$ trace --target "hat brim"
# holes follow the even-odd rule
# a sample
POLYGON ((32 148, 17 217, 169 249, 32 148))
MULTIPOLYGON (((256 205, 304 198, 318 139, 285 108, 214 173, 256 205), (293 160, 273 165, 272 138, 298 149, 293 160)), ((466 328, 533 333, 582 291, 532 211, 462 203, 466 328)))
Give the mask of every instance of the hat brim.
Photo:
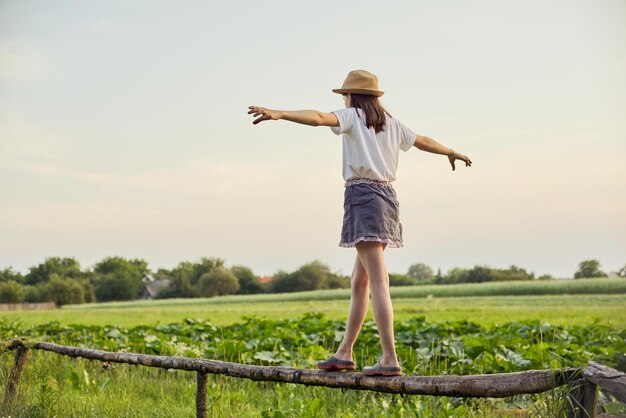
POLYGON ((342 94, 353 93, 357 94, 370 95, 378 97, 382 96, 384 93, 383 91, 364 89, 333 89, 332 91, 335 93, 342 94))

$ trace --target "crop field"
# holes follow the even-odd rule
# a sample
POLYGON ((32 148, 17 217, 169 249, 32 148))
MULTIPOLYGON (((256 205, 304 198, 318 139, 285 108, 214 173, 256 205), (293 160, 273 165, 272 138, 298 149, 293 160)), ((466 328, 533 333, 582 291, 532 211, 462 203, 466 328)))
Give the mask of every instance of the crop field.
MULTIPOLYGON (((469 320, 485 326, 499 324, 513 320, 539 320, 553 324, 587 324, 597 320, 621 330, 626 328, 626 280, 588 279, 590 280, 561 281, 509 282, 453 285, 397 287, 391 289, 396 320, 409 319, 416 316, 424 316, 427 320, 437 322, 444 321, 469 320)), ((322 313, 331 319, 344 319, 349 305, 349 289, 344 289, 277 294, 225 296, 212 298, 151 300, 73 305, 50 311, 0 312, 0 318, 8 320, 18 320, 30 325, 36 325, 58 320, 61 324, 104 325, 113 324, 127 326, 165 324, 191 318, 201 318, 219 326, 241 321, 248 316, 264 318, 292 318, 308 313, 322 313)))
MULTIPOLYGON (((398 353, 405 374, 433 375, 495 373, 539 369, 582 366, 591 359, 613 367, 625 368, 626 336, 625 310, 626 293, 595 279, 592 283, 612 289, 607 295, 563 288, 541 295, 520 290, 517 283, 503 284, 394 288, 395 327, 398 353), (494 293, 509 288, 510 294, 494 293)), ((3 341, 16 336, 104 350, 206 358, 250 364, 314 368, 317 360, 330 356, 343 335, 349 295, 344 290, 292 294, 241 296, 206 299, 145 301, 69 306, 59 310, 0 313, 0 333, 3 341)), ((0 411, 0 416, 39 417, 170 417, 195 416, 195 373, 119 365, 105 369, 98 363, 34 350, 23 377, 20 402, 0 411)), ((209 416, 222 417, 381 417, 491 417, 562 416, 567 402, 564 387, 539 395, 527 395, 501 399, 470 399, 396 395, 252 381, 209 375, 209 416)), ((358 367, 374 363, 380 352, 376 328, 370 313, 355 347, 355 357, 358 367)), ((0 380, 4 388, 13 359, 12 352, 0 355, 0 380)), ((622 405, 603 395, 600 402, 607 411, 618 415, 626 412, 622 405)))

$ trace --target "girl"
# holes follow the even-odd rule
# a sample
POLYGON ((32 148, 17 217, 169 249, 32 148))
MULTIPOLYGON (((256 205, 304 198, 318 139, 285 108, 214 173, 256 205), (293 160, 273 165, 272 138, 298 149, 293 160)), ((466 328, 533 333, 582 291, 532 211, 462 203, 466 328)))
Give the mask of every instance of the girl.
POLYGON ((383 352, 382 357, 375 365, 363 368, 363 374, 393 376, 402 374, 395 351, 392 302, 390 298, 388 276, 383 253, 386 247, 402 247, 402 227, 399 220, 399 205, 391 182, 395 181, 399 150, 408 151, 413 145, 420 150, 447 156, 454 171, 456 159, 471 167, 471 160, 466 156, 452 150, 425 136, 417 135, 389 114, 377 99, 384 94, 379 90, 377 77, 363 69, 350 72, 341 88, 332 91, 342 94, 346 108, 329 113, 311 110, 293 111, 272 110, 256 106, 249 106, 249 114, 256 118, 253 124, 268 120, 282 119, 311 126, 329 126, 335 134, 343 136, 343 176, 346 183, 344 199, 344 216, 340 247, 356 247, 357 255, 351 281, 351 299, 345 334, 335 354, 325 361, 318 362, 318 369, 339 371, 356 369, 352 351, 368 310, 368 284, 371 289, 373 310, 383 352))

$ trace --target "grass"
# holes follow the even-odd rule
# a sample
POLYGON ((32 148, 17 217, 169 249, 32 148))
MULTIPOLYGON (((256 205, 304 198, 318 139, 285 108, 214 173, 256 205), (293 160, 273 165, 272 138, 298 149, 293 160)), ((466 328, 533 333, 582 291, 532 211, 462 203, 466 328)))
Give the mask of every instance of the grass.
MULTIPOLYGON (((23 378, 20 402, 0 410, 0 416, 38 417, 44 416, 91 417, 125 416, 130 417, 174 417, 195 415, 195 374, 190 372, 160 370, 123 365, 104 370, 99 362, 66 358, 38 351, 32 353, 23 378)), ((399 321, 422 315, 430 322, 468 320, 484 326, 534 319, 560 325, 588 325, 598 320, 618 330, 626 330, 626 280, 608 280, 594 279, 563 282, 524 282, 442 286, 418 286, 392 289, 395 317, 399 321)), ((559 390, 523 398, 491 399, 469 399, 392 395, 361 391, 342 391, 334 389, 259 382, 216 376, 209 376, 209 416, 230 417, 309 417, 320 416, 365 417, 391 416, 402 417, 485 417, 561 416, 564 399, 559 390)), ((217 325, 232 324, 247 316, 276 319, 299 317, 308 312, 322 312, 330 319, 345 319, 349 302, 349 291, 336 290, 274 295, 231 296, 207 299, 182 299, 122 302, 78 305, 50 311, 0 312, 0 318, 21 322, 27 326, 56 321, 66 324, 137 326, 179 322, 186 318, 205 318, 217 325)), ((6 382, 13 355, 6 353, 0 357, 0 381, 6 382)))
MULTIPOLYGON (((395 287, 391 289, 396 321, 423 315, 430 321, 470 320, 484 326, 488 326, 514 320, 538 319, 550 323, 584 325, 597 319, 618 329, 626 329, 626 280, 614 279, 583 279, 577 280, 510 282, 472 284, 395 287)), ((226 325, 241 321, 246 316, 273 318, 296 317, 308 312, 322 312, 332 319, 343 319, 347 314, 350 294, 348 289, 327 290, 278 294, 236 295, 211 298, 146 300, 75 305, 69 305, 56 310, 36 311, 0 312, 0 318, 36 325, 56 320, 64 324, 104 325, 115 324, 129 327, 142 324, 153 325, 180 321, 186 318, 199 318, 208 319, 216 325, 226 325)))
MULTIPOLYGON (((10 406, 0 406, 0 416, 18 416, 22 418, 57 416, 70 417, 173 417, 195 416, 195 373, 116 364, 105 371, 98 362, 60 357, 52 353, 37 351, 32 354, 24 373, 18 402, 10 406)), ((530 396, 530 400, 517 397, 505 399, 467 399, 440 397, 404 396, 353 390, 345 390, 268 382, 256 382, 213 375, 209 375, 208 405, 210 417, 379 417, 383 416, 406 417, 503 417, 556 416, 551 412, 563 402, 561 393, 548 393, 530 396)), ((0 356, 0 379, 5 383, 12 355, 0 356)))
MULTIPOLYGON (((626 279, 579 279, 575 280, 528 281, 506 282, 470 283, 451 285, 435 285, 392 287, 390 291, 392 298, 458 297, 491 296, 558 295, 626 294, 626 279)), ((73 309, 77 310, 130 308, 139 307, 149 303, 151 307, 169 307, 182 305, 187 306, 198 304, 220 304, 270 302, 288 302, 334 300, 350 300, 350 289, 325 290, 274 294, 234 295, 210 298, 182 299, 141 300, 67 306, 66 309, 73 309)))
MULTIPOLYGON (((350 300, 268 301, 253 302, 244 297, 239 302, 232 296, 229 303, 212 303, 213 299, 198 299, 163 301, 144 301, 132 303, 102 304, 70 306, 55 310, 41 311, 1 312, 0 318, 36 325, 56 321, 67 324, 102 325, 113 324, 129 327, 143 324, 152 325, 178 322, 186 318, 206 318, 216 325, 226 325, 241 321, 243 317, 252 316, 263 318, 285 318, 298 317, 307 312, 321 312, 331 319, 345 319, 350 300)), ((559 325, 586 325, 597 319, 619 330, 626 329, 626 295, 557 295, 459 297, 393 298, 395 320, 402 320, 421 315, 432 322, 467 320, 486 326, 512 321, 535 319, 559 325)), ((369 318, 373 317, 370 306, 369 318)))
MULTIPOLYGON (((195 374, 191 372, 169 371, 117 364, 105 371, 99 363, 80 359, 73 359, 39 351, 32 354, 23 376, 19 397, 13 405, 0 405, 0 415, 25 418, 54 417, 178 417, 195 416, 195 374)), ((504 399, 479 399, 424 396, 405 396, 354 390, 345 390, 268 382, 258 382, 209 374, 208 403, 208 417, 360 417, 463 417, 563 417, 566 388, 562 387, 541 394, 511 397, 504 399)), ((11 355, 0 356, 0 380, 6 382, 12 359, 11 355)))

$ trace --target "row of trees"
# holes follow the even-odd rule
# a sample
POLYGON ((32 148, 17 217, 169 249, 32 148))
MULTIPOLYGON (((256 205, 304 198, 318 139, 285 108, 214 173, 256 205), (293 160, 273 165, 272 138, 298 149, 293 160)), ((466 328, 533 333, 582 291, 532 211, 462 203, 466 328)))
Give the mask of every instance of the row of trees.
MULTIPOLYGON (((217 258, 203 258, 198 262, 180 262, 173 270, 163 269, 152 272, 145 260, 109 257, 95 264, 94 268, 82 270, 78 261, 73 258, 52 257, 33 267, 24 275, 9 268, 0 271, 0 303, 39 302, 53 302, 59 305, 106 301, 139 299, 146 286, 156 281, 165 284, 156 296, 160 298, 179 298, 208 297, 232 294, 278 293, 350 287, 349 277, 332 272, 328 266, 318 261, 305 264, 293 272, 278 271, 267 283, 262 283, 250 268, 243 266, 226 267, 224 260, 217 258)), ((439 271, 435 274, 430 267, 422 263, 416 263, 410 267, 406 274, 390 274, 390 286, 429 284, 448 284, 516 280, 534 280, 535 274, 519 267, 512 266, 506 269, 498 269, 480 265, 469 269, 453 268, 444 275, 439 271)), ((597 260, 587 260, 580 263, 574 277, 605 277, 597 260)), ((617 273, 622 277, 626 277, 626 265, 617 273)), ((546 275, 537 279, 553 279, 546 275)))
POLYGON ((137 259, 129 260, 119 257, 109 257, 99 262, 90 270, 81 270, 79 262, 73 258, 50 257, 40 264, 30 268, 27 274, 23 275, 8 268, 0 271, 0 303, 37 302, 54 302, 59 305, 101 301, 128 300, 138 298, 141 291, 150 274, 146 261, 137 259))
POLYGON ((349 278, 332 272, 328 266, 318 261, 311 262, 290 273, 282 271, 277 272, 269 282, 263 284, 250 268, 243 266, 234 266, 226 269, 224 260, 217 258, 203 258, 198 262, 182 262, 172 269, 160 269, 152 273, 144 260, 109 257, 96 264, 92 269, 81 270, 79 262, 73 258, 52 257, 32 268, 24 275, 9 268, 0 271, 0 303, 41 302, 53 302, 57 305, 139 299, 148 284, 159 281, 168 283, 157 294, 157 298, 182 298, 205 297, 233 294, 275 293, 349 287, 349 278))
MULTIPOLYGON (((528 272, 524 269, 516 266, 512 266, 506 269, 499 269, 478 265, 470 269, 454 268, 447 272, 445 276, 439 271, 435 274, 431 268, 425 264, 421 263, 411 265, 406 275, 390 274, 390 283, 397 285, 432 284, 444 284, 471 283, 497 281, 534 280, 532 279, 547 280, 554 279, 554 277, 547 275, 543 275, 536 278, 533 272, 528 272)), ((600 262, 597 260, 586 260, 579 263, 578 268, 574 274, 574 279, 583 278, 593 278, 608 277, 607 273, 601 270, 600 262)), ((626 265, 615 274, 620 277, 626 277, 626 265)))
POLYGON ((200 263, 181 262, 174 270, 161 269, 154 274, 155 279, 164 280, 169 280, 169 286, 158 294, 158 298, 217 296, 221 295, 236 294, 277 293, 350 287, 349 278, 333 273, 328 266, 318 261, 311 262, 290 273, 282 271, 277 272, 270 281, 263 284, 250 268, 243 266, 234 266, 227 269, 224 265, 224 260, 213 258, 203 258, 200 263))
MULTIPOLYGON (((458 268, 453 268, 444 275, 438 270, 436 275, 428 265, 421 263, 411 265, 406 275, 394 274, 390 274, 390 285, 439 284, 476 283, 482 282, 501 281, 531 280, 535 279, 534 273, 530 273, 521 267, 512 266, 506 269, 500 269, 477 265, 470 269, 458 268)), ((542 276, 541 279, 553 278, 546 276, 542 276)))

